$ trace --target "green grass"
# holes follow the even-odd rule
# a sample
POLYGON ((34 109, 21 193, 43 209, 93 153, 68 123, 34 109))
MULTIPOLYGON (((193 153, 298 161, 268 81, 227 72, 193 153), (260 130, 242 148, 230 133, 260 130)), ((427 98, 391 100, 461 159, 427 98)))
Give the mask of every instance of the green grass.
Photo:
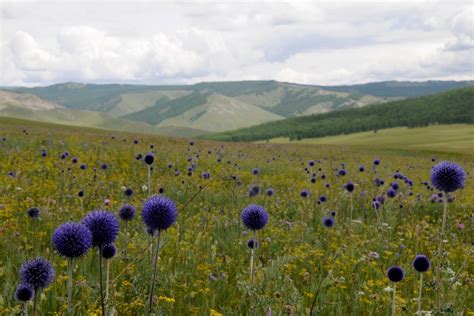
MULTIPOLYGON (((440 152, 451 152, 466 153, 474 155, 474 125, 456 124, 451 125, 439 125, 417 128, 408 128, 404 127, 380 130, 376 133, 372 132, 363 132, 346 135, 332 136, 294 141, 290 143, 301 144, 316 144, 362 146, 368 148, 374 148, 427 151, 440 152)), ((290 142, 288 138, 277 138, 269 141, 272 143, 286 143, 290 142)))

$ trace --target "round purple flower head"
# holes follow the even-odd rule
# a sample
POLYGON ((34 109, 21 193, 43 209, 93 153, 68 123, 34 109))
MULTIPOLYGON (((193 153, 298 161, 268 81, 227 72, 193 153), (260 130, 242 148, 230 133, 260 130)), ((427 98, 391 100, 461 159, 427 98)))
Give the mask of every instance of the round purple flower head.
POLYGON ((391 188, 387 190, 387 194, 390 198, 394 198, 396 195, 396 191, 393 189, 391 188))
POLYGON ((243 209, 241 214, 241 218, 243 223, 248 229, 253 230, 258 230, 263 228, 267 223, 269 218, 268 214, 262 206, 254 204, 252 204, 243 209))
POLYGON ((377 165, 376 166, 380 164, 380 160, 379 159, 375 159, 373 163, 375 164, 373 165, 377 165))
POLYGON ((48 287, 52 282, 54 278, 54 271, 50 262, 41 257, 37 258, 23 263, 20 269, 20 279, 22 284, 30 285, 33 289, 40 289, 48 287))
POLYGON ((259 246, 259 244, 257 240, 251 239, 249 240, 248 240, 247 244, 248 248, 253 249, 258 248, 259 246))
POLYGON ((387 271, 387 276, 391 282, 399 282, 403 280, 404 276, 404 272, 402 268, 398 266, 391 266, 387 271))
POLYGON ((365 167, 362 165, 360 166, 359 167, 359 172, 364 172, 365 171, 365 167))
POLYGON ((28 212, 28 216, 31 218, 35 219, 39 217, 40 211, 38 208, 34 207, 30 208, 29 208, 27 212, 28 212))
POLYGON ((112 244, 107 244, 102 247, 102 257, 106 259, 110 259, 114 257, 116 255, 117 249, 115 245, 111 243, 112 244))
POLYGON ((130 221, 134 218, 136 210, 134 206, 127 204, 126 204, 120 208, 119 211, 119 217, 124 221, 130 221))
POLYGON ((133 195, 133 190, 130 188, 126 188, 124 191, 125 196, 129 197, 133 195))
POLYGON ((422 273, 428 271, 430 267, 430 261, 427 256, 423 255, 417 255, 414 260, 413 262, 413 266, 415 270, 422 273))
POLYGON ((152 154, 151 152, 146 155, 145 154, 144 161, 147 165, 152 165, 154 161, 155 158, 153 152, 152 154))
POLYGON ((323 225, 328 228, 330 228, 334 226, 335 222, 333 218, 334 217, 326 217, 324 218, 323 219, 323 225))
POLYGON ((159 195, 155 195, 145 201, 141 215, 144 222, 150 230, 165 230, 175 223, 177 219, 178 215, 178 210, 174 202, 169 199, 159 195))
POLYGON ((272 196, 276 193, 275 192, 273 188, 270 188, 266 190, 266 195, 268 196, 272 196))
POLYGON ((210 173, 206 171, 206 173, 205 171, 202 175, 202 178, 206 180, 210 179, 210 173))
POLYGON ((310 160, 309 162, 309 166, 313 167, 315 164, 314 160, 310 160))
POLYGON ((253 176, 254 175, 258 175, 260 171, 258 168, 254 168, 252 171, 253 176))
POLYGON ((346 174, 346 170, 344 169, 340 169, 338 172, 339 176, 345 176, 346 174))
POLYGON ((304 198, 307 198, 309 196, 310 192, 308 190, 304 190, 300 192, 300 196, 304 198))
POLYGON ((258 195, 260 192, 260 188, 257 186, 253 186, 249 189, 248 193, 250 197, 252 197, 258 195))
POLYGON ((448 192, 453 192, 459 189, 464 187, 464 183, 466 175, 464 170, 459 164, 448 161, 444 161, 439 163, 432 168, 431 175, 431 179, 433 186, 437 189, 441 191, 448 192))
POLYGON ((92 247, 92 234, 90 230, 84 225, 80 223, 69 222, 60 226, 54 231, 52 239, 53 245, 60 255, 69 258, 75 258, 80 257, 86 254, 88 250, 92 247))
POLYGON ((26 302, 32 299, 34 294, 34 290, 29 285, 25 284, 20 284, 17 288, 15 294, 16 301, 17 300, 22 302, 26 302))
POLYGON ((102 171, 103 170, 107 170, 108 168, 108 164, 107 163, 103 163, 101 166, 102 171))
POLYGON ((319 200, 322 204, 323 203, 327 201, 327 199, 325 195, 321 195, 319 198, 319 200))
POLYGON ((355 187, 355 186, 352 182, 348 182, 345 186, 345 189, 350 193, 352 193, 354 191, 355 187))
POLYGON ((107 211, 101 210, 96 210, 87 214, 83 220, 83 224, 88 227, 92 234, 93 240, 93 246, 102 246, 106 244, 112 243, 116 238, 118 234, 119 230, 119 222, 116 216, 112 213, 107 211))

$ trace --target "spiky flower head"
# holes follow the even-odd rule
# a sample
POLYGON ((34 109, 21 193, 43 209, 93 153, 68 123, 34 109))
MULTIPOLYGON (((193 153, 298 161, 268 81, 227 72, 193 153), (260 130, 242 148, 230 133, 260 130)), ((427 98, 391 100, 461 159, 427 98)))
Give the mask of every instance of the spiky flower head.
POLYGON ((151 152, 147 154, 146 154, 144 158, 144 162, 148 165, 152 165, 154 162, 155 158, 153 153, 151 152))
POLYGON ((92 247, 92 234, 88 227, 80 223, 69 222, 64 224, 63 224, 56 229, 53 234, 52 240, 54 247, 58 252, 62 256, 69 258, 75 258, 80 257, 86 254, 88 250, 92 247))
POLYGON ((39 257, 32 260, 24 262, 20 269, 20 277, 21 283, 30 286, 34 289, 40 289, 48 287, 52 282, 54 278, 54 271, 50 262, 45 259, 41 257, 39 257))
POLYGON ((178 209, 173 201, 165 197, 159 195, 155 195, 145 201, 141 215, 143 220, 147 227, 153 231, 156 230, 165 230, 171 226, 176 222, 178 215, 178 209))
POLYGON ((430 266, 430 261, 427 256, 421 254, 416 256, 413 262, 413 266, 416 271, 421 272, 425 272, 429 270, 430 266))
POLYGON ((387 276, 391 282, 399 282, 403 280, 404 276, 404 272, 402 268, 398 266, 391 266, 387 271, 387 276))
POLYGON ((29 208, 27 212, 29 217, 35 219, 39 217, 40 212, 39 208, 35 207, 31 207, 33 208, 29 208))
POLYGON ((21 302, 26 302, 32 299, 34 294, 34 291, 32 287, 26 284, 19 284, 17 288, 15 294, 16 301, 17 300, 21 302))
POLYGON ((453 192, 459 189, 464 187, 464 183, 466 176, 464 169, 458 164, 453 162, 447 161, 442 161, 433 167, 431 171, 431 179, 433 186, 437 189, 441 191, 448 192, 453 192))
POLYGON ((263 228, 268 222, 269 216, 265 209, 261 206, 256 204, 252 204, 243 209, 241 214, 241 218, 244 225, 249 229, 254 230, 258 230, 263 228))
POLYGON ((323 218, 323 225, 328 228, 330 228, 334 226, 335 222, 333 217, 327 217, 323 218))
POLYGON ((116 216, 112 213, 107 211, 101 210, 94 210, 86 215, 82 222, 86 226, 88 227, 92 234, 93 240, 93 246, 102 246, 106 244, 112 243, 116 238, 118 234, 119 230, 119 222, 116 216))
POLYGON ((124 221, 130 221, 134 218, 136 211, 135 207, 129 204, 126 204, 119 209, 119 217, 124 221))
POLYGON ((115 245, 113 244, 107 244, 102 246, 102 251, 101 253, 103 258, 108 259, 112 258, 116 255, 117 249, 115 245))

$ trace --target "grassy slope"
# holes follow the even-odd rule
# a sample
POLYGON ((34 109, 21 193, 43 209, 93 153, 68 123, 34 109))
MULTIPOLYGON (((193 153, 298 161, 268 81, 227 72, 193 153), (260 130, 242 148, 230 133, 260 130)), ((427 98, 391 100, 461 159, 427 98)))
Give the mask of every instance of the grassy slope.
POLYGON ((247 128, 206 136, 215 140, 240 141, 256 141, 281 137, 310 138, 353 133, 378 129, 407 126, 416 127, 437 123, 444 124, 463 123, 474 124, 474 87, 469 87, 449 91, 434 95, 366 106, 361 108, 354 108, 317 115, 307 116, 267 123, 247 128))
MULTIPOLYGON (((290 141, 294 144, 316 144, 321 145, 325 144, 340 145, 361 146, 371 148, 414 150, 431 151, 468 153, 474 155, 474 125, 455 124, 453 125, 440 125, 416 128, 408 128, 404 127, 380 130, 376 133, 372 132, 363 132, 346 135, 332 136, 296 141, 290 141)), ((289 143, 289 138, 278 138, 270 140, 271 143, 289 143)))

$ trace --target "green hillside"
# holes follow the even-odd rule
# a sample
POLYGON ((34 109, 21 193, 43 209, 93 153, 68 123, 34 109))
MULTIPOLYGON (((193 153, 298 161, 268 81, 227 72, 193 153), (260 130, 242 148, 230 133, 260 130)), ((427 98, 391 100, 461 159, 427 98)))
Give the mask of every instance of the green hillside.
POLYGON ((293 139, 300 139, 352 133, 404 126, 411 127, 426 126, 430 124, 448 124, 459 123, 474 124, 474 87, 467 88, 457 89, 430 96, 420 97, 357 108, 346 109, 322 114, 293 118, 252 127, 218 134, 209 135, 205 137, 216 140, 237 141, 253 141, 264 140, 281 137, 293 139))
POLYGON ((464 153, 474 155, 474 148, 473 144, 474 134, 474 125, 456 124, 450 125, 433 125, 426 127, 419 127, 415 128, 401 127, 379 130, 376 134, 372 131, 356 133, 346 135, 330 136, 315 138, 310 138, 297 141, 291 141, 287 138, 277 138, 270 140, 270 143, 284 143, 303 144, 326 145, 337 145, 360 146, 373 149, 415 150, 422 151, 464 153))
POLYGON ((8 88, 8 90, 34 95, 44 100, 68 109, 92 111, 105 114, 111 117, 143 123, 164 128, 168 131, 178 130, 210 132, 227 131, 282 119, 329 112, 349 108, 357 108, 372 104, 402 99, 406 97, 431 94, 455 87, 462 87, 473 84, 469 81, 385 82, 348 86, 324 86, 306 85, 273 81, 237 81, 233 82, 208 82, 191 85, 158 85, 98 84, 65 83, 42 87, 28 88, 24 87, 8 88))

